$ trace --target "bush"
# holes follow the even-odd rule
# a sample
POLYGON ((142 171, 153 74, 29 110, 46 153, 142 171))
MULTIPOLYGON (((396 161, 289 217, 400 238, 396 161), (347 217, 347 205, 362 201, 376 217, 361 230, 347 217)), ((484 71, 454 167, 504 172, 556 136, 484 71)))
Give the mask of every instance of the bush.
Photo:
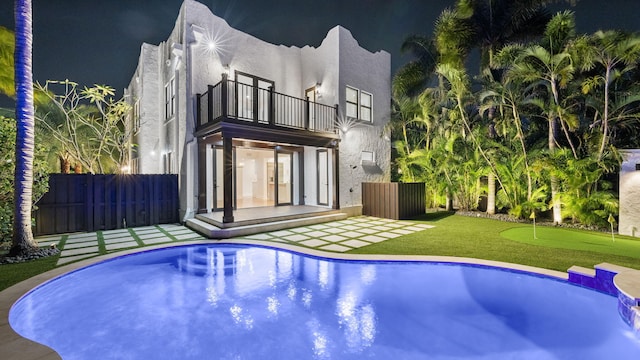
MULTIPOLYGON (((16 124, 15 120, 0 115, 0 153, 0 247, 5 248, 10 247, 12 235, 14 196, 14 178, 15 156, 16 124)), ((33 196, 34 205, 48 190, 48 173, 45 159, 46 153, 46 149, 39 144, 37 136, 34 160, 34 173, 33 196)))

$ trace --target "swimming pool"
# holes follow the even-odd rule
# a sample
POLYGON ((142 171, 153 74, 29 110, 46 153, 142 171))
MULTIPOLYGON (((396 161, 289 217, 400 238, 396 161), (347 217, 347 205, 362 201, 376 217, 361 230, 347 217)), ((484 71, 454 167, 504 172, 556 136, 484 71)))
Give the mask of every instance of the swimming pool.
POLYGON ((150 251, 109 260, 59 277, 31 291, 11 307, 9 323, 22 336, 52 347, 65 359, 488 359, 640 359, 640 343, 616 312, 616 298, 543 276, 488 267, 445 263, 341 261, 319 258, 271 248, 230 245, 196 245, 150 251))

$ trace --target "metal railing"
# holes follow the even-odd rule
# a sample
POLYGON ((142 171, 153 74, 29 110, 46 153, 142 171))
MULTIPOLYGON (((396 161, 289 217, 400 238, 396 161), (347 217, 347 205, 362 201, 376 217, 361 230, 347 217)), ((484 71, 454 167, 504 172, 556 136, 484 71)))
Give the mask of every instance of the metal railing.
POLYGON ((224 118, 228 118, 255 123, 325 133, 336 133, 337 106, 330 106, 276 92, 271 88, 260 88, 226 79, 224 76, 222 81, 214 85, 210 85, 205 93, 197 95, 197 125, 202 126, 220 121, 224 118))

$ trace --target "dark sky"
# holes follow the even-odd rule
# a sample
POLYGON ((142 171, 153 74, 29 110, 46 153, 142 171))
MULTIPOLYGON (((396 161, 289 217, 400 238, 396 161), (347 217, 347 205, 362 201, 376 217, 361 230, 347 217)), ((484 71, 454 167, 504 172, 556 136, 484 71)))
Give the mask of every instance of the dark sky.
MULTIPOLYGON (((33 0, 34 24, 34 79, 43 82, 48 79, 62 80, 67 78, 85 85, 106 84, 116 88, 120 93, 128 83, 136 66, 141 42, 157 44, 167 38, 174 25, 182 0, 33 0)), ((339 24, 350 30, 362 46, 370 51, 385 50, 392 54, 392 72, 407 61, 400 54, 399 48, 404 38, 413 33, 432 34, 434 21, 443 9, 454 4, 453 0, 202 0, 215 14, 224 18, 233 27, 271 43, 300 46, 318 46, 329 29, 339 24)), ((579 32, 592 32, 598 29, 618 28, 635 31, 640 30, 639 10, 640 0, 580 0, 575 10, 579 32)), ((0 25, 13 29, 13 0, 0 0, 0 25)), ((567 8, 567 4, 555 8, 567 8)))

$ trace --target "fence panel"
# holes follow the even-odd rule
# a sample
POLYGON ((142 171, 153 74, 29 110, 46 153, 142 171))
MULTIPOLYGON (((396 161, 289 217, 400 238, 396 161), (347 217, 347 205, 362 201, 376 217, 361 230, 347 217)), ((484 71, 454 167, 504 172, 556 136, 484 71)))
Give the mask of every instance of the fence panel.
POLYGON ((35 225, 34 232, 36 236, 62 233, 116 229, 125 227, 146 226, 165 223, 178 223, 178 184, 177 175, 102 175, 80 174, 51 174, 49 178, 49 190, 37 204, 38 208, 35 212, 35 225))
POLYGON ((411 218, 425 213, 425 183, 362 183, 362 191, 363 213, 365 215, 398 220, 411 218))

